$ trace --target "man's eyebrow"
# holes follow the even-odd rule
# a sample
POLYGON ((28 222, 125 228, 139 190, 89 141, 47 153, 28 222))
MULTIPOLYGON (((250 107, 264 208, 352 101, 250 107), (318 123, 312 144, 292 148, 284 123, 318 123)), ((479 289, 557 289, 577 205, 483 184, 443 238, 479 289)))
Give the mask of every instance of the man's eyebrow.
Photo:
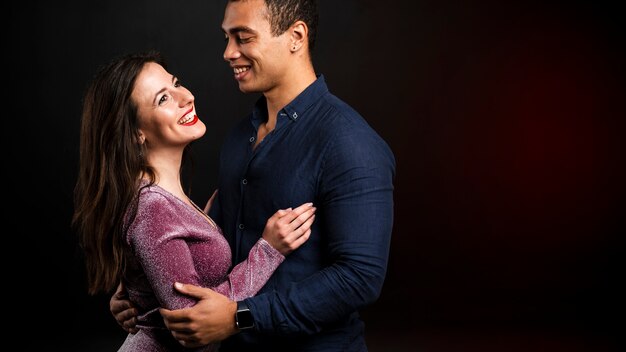
MULTIPOLYGON (((252 34, 256 34, 256 31, 249 27, 245 26, 237 26, 239 27, 234 27, 228 30, 228 31, 228 33, 233 34, 231 35, 237 34, 242 32, 252 34)), ((225 34, 227 31, 223 30, 225 34)))

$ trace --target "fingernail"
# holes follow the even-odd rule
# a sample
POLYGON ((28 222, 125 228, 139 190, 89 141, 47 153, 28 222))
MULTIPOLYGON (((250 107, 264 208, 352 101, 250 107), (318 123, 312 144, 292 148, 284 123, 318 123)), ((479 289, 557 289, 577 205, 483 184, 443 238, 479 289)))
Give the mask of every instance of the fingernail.
POLYGON ((178 282, 175 282, 174 286, 178 289, 182 289, 183 288, 183 284, 178 282))
POLYGON ((310 202, 306 204, 309 206, 312 206, 313 204, 314 203, 310 202))

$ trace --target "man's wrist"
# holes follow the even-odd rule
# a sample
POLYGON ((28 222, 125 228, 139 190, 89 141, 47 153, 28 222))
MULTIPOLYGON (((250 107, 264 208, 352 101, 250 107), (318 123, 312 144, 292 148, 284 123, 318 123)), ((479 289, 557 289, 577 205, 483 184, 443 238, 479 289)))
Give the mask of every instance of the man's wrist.
POLYGON ((245 300, 235 302, 237 305, 235 316, 235 326, 239 331, 244 330, 250 329, 254 327, 254 319, 250 310, 245 300))

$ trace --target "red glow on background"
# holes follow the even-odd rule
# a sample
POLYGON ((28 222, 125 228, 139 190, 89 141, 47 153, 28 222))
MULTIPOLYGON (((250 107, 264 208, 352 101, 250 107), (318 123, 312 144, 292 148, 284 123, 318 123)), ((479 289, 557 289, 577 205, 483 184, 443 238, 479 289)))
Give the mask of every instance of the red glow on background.
MULTIPOLYGON (((619 238, 625 216, 618 209, 625 193, 626 175, 623 154, 624 111, 623 54, 602 28, 571 7, 501 2, 465 7, 459 5, 456 21, 447 22, 431 35, 438 41, 414 53, 429 70, 417 71, 407 85, 412 119, 399 134, 406 143, 395 147, 398 163, 396 220, 387 289, 389 297, 401 297, 408 286, 415 294, 405 296, 417 305, 413 312, 427 326, 433 322, 447 326, 475 327, 464 348, 484 335, 493 342, 490 328, 508 326, 530 339, 533 331, 558 326, 566 336, 577 336, 576 329, 588 329, 581 337, 611 331, 608 315, 619 296, 612 283, 618 279, 619 238)), ((540 338, 544 350, 569 350, 568 345, 552 346, 540 338)), ((477 343, 485 350, 500 350, 496 344, 477 343)), ((437 8, 432 12, 450 14, 450 8, 437 8)), ((433 350, 445 351, 449 346, 438 345, 433 350)), ((527 345, 519 350, 536 350, 527 345)), ((506 337, 508 346, 515 337, 506 337)))
POLYGON ((471 97, 477 102, 476 111, 470 111, 470 116, 479 117, 482 123, 474 124, 469 121, 463 153, 467 181, 479 191, 476 195, 498 233, 523 236, 523 240, 552 249, 563 241, 574 242, 582 240, 580 245, 587 245, 585 239, 578 236, 585 231, 592 231, 602 213, 611 207, 609 199, 613 190, 602 188, 603 180, 611 171, 612 148, 609 142, 620 137, 605 119, 610 112, 612 92, 606 83, 611 81, 610 72, 605 72, 597 44, 576 32, 564 32, 562 28, 542 28, 540 32, 526 33, 522 36, 509 38, 508 45, 498 46, 485 62, 485 70, 490 72, 471 97))

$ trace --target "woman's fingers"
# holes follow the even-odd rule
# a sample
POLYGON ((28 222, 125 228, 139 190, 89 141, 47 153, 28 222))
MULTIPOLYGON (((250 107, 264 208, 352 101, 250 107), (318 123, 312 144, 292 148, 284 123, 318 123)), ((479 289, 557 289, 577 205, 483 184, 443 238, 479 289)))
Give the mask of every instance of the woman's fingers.
MULTIPOLYGON (((304 221, 304 223, 286 235, 283 240, 284 244, 283 245, 287 248, 289 252, 296 250, 298 248, 308 240, 311 234, 311 227, 315 219, 315 215, 313 214, 304 221)), ((308 214, 308 212, 300 215, 302 216, 308 214)))
POLYGON ((315 213, 316 209, 311 203, 306 203, 286 213, 277 220, 277 224, 281 226, 285 226, 285 229, 289 232, 293 231, 299 227, 308 219, 315 213))
POLYGON ((311 233, 311 229, 309 228, 299 237, 292 242, 290 247, 291 247, 292 250, 294 250, 298 248, 303 244, 309 239, 311 233))
POLYGON ((311 227, 314 221, 316 209, 312 203, 305 203, 294 209, 290 208, 278 211, 268 219, 263 234, 263 238, 284 255, 286 255, 300 246, 310 238, 311 231, 311 227))

